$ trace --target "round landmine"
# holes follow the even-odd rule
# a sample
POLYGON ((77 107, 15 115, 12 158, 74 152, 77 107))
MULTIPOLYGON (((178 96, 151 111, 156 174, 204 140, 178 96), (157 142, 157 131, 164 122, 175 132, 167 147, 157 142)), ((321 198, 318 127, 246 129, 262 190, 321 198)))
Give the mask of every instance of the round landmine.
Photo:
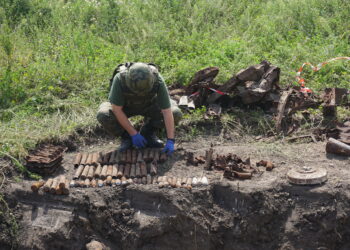
POLYGON ((313 185, 320 184, 326 181, 327 179, 327 171, 324 169, 317 169, 312 167, 308 167, 304 166, 305 167, 290 170, 287 174, 287 177, 290 183, 300 185, 313 185))

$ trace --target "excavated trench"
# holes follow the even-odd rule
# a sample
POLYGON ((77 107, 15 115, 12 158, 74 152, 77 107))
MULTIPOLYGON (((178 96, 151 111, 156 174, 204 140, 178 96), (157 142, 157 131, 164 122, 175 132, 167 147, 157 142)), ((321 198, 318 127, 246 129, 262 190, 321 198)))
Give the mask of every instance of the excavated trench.
MULTIPOLYGON (((207 186, 198 186, 190 190, 179 188, 160 188, 156 185, 130 185, 125 187, 73 188, 68 196, 52 195, 40 192, 35 194, 30 191, 30 182, 11 183, 5 192, 6 200, 15 213, 20 226, 17 249, 85 249, 85 245, 93 239, 101 242, 111 249, 350 249, 350 200, 348 159, 325 156, 324 143, 306 144, 266 144, 262 143, 238 144, 224 142, 216 144, 215 149, 219 152, 233 152, 244 157, 251 157, 253 163, 265 158, 274 161, 277 167, 271 172, 261 172, 249 180, 226 180, 219 171, 203 171, 202 167, 186 166, 183 151, 179 151, 176 156, 162 167, 160 174, 190 176, 206 175, 211 183, 207 186), (289 184, 285 176, 288 170, 302 164, 322 167, 328 170, 328 180, 324 185, 310 186, 296 186, 289 184)), ((75 153, 70 153, 65 156, 62 171, 68 176, 72 174, 71 163, 75 153)), ((182 147, 202 155, 205 148, 197 149, 204 140, 188 143, 183 143, 182 147)), ((9 242, 3 241, 0 249, 11 249, 9 242)), ((106 143, 99 148, 107 149, 116 146, 106 143)))

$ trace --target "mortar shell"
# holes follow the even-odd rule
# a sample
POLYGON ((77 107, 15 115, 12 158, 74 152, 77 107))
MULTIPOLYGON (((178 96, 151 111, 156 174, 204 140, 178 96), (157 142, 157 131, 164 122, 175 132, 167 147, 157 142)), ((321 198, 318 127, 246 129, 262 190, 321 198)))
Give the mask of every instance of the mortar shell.
POLYGON ((58 179, 56 178, 54 178, 52 184, 50 188, 50 193, 55 194, 56 192, 56 188, 58 185, 58 179))
POLYGON ((150 174, 153 175, 157 175, 157 166, 155 162, 153 160, 150 164, 150 174))
POLYGON ((55 194, 60 195, 63 193, 62 189, 57 185, 56 187, 55 194))
POLYGON ((95 178, 99 178, 102 170, 101 164, 98 163, 98 164, 95 171, 94 176, 95 178))
POLYGON ((137 165, 133 164, 131 166, 130 172, 130 176, 131 178, 135 178, 136 176, 136 166, 137 165))
POLYGON ((95 166, 91 165, 90 166, 87 177, 91 180, 93 179, 95 170, 95 166))
POLYGON ((121 164, 125 164, 127 159, 127 156, 125 151, 120 153, 120 158, 119 163, 121 164))
POLYGON ((153 162, 158 162, 159 160, 159 156, 160 154, 159 149, 155 149, 154 153, 153 162))
POLYGON ((126 163, 130 163, 131 165, 132 161, 132 152, 129 148, 126 152, 126 163))
POLYGON ((61 175, 59 178, 59 188, 61 189, 65 188, 66 183, 66 179, 64 175, 61 175))
POLYGON ((130 164, 126 164, 124 170, 123 175, 127 178, 131 177, 130 176, 131 165, 130 164))
POLYGON ((148 161, 149 152, 149 148, 145 148, 143 151, 143 159, 144 161, 148 161))
POLYGON ((112 180, 112 176, 108 175, 110 176, 107 176, 106 180, 106 184, 109 185, 111 185, 112 180))
POLYGON ((85 165, 84 168, 84 169, 81 174, 80 178, 84 180, 84 178, 85 180, 87 176, 89 171, 90 166, 89 165, 85 165))
POLYGON ((100 153, 97 152, 93 153, 92 160, 92 165, 96 166, 100 163, 98 161, 99 159, 99 154, 100 153))
POLYGON ((147 184, 152 184, 152 178, 150 174, 148 174, 146 178, 148 178, 146 180, 147 184))
POLYGON ((118 169, 117 178, 121 178, 123 176, 124 170, 124 165, 119 165, 118 169))
POLYGON ((107 175, 108 176, 112 176, 113 172, 113 165, 108 165, 107 170, 106 176, 107 175))
POLYGON ((143 161, 143 158, 142 153, 139 149, 137 156, 137 162, 139 162, 143 161))
POLYGON ((87 157, 88 157, 88 153, 83 153, 82 156, 80 164, 83 165, 87 164, 86 163, 87 157))
POLYGON ((141 177, 141 172, 140 163, 136 163, 135 170, 135 175, 137 178, 141 177))
POLYGON ((114 164, 112 167, 112 176, 113 178, 117 178, 118 170, 118 164, 114 164))
POLYGON ((115 160, 116 155, 117 151, 113 151, 111 155, 109 160, 109 164, 113 164, 116 163, 115 160))
POLYGON ((141 162, 140 165, 141 176, 143 177, 147 176, 147 167, 145 162, 141 162))
POLYGON ((107 171, 108 165, 103 165, 100 176, 100 178, 104 180, 105 179, 107 175, 107 171))
POLYGON ((74 167, 78 167, 80 164, 82 158, 82 154, 81 153, 77 153, 75 159, 73 163, 74 167))
POLYGON ((79 178, 82 173, 84 169, 84 165, 78 165, 80 166, 76 169, 73 179, 79 179, 79 178))
POLYGON ((110 157, 112 152, 106 152, 103 157, 102 164, 108 164, 110 157))
POLYGON ((138 154, 137 150, 133 149, 132 152, 132 162, 130 163, 135 164, 137 162, 137 158, 138 154))
POLYGON ((62 188, 62 194, 67 195, 69 194, 70 184, 68 179, 66 179, 65 182, 65 186, 66 187, 62 188))
POLYGON ((91 165, 92 163, 92 161, 93 153, 89 153, 86 161, 86 165, 91 165))
POLYGON ((85 179, 84 184, 84 186, 85 188, 90 187, 90 181, 87 177, 87 179, 85 179))
POLYGON ((44 185, 43 190, 45 192, 49 192, 52 184, 53 182, 53 178, 49 178, 44 185))
POLYGON ((37 192, 45 183, 45 181, 42 180, 34 182, 31 186, 31 190, 34 192, 37 192))
POLYGON ((103 156, 103 152, 98 152, 98 156, 97 163, 102 164, 104 155, 103 156))

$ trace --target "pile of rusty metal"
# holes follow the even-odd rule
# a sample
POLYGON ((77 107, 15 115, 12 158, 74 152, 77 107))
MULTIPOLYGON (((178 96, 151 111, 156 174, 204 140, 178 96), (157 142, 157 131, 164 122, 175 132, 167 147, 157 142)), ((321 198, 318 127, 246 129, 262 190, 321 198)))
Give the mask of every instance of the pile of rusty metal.
POLYGON ((289 134, 295 131, 298 125, 293 122, 292 116, 298 111, 310 108, 317 108, 322 104, 324 118, 332 118, 336 117, 336 107, 340 105, 348 105, 348 90, 337 88, 326 88, 322 94, 318 95, 310 91, 306 93, 301 86, 290 86, 283 89, 279 86, 280 69, 265 60, 259 64, 254 65, 240 71, 229 79, 226 83, 218 86, 215 82, 215 78, 219 72, 219 67, 209 67, 197 72, 187 86, 172 86, 169 92, 172 98, 178 101, 181 108, 189 110, 204 106, 208 109, 204 116, 205 120, 210 117, 219 118, 223 110, 228 110, 234 106, 242 108, 247 108, 258 107, 262 109, 267 113, 273 115, 275 120, 276 132, 282 132, 289 134))
POLYGON ((59 166, 60 166, 63 159, 63 154, 66 150, 66 148, 61 146, 49 145, 43 145, 38 148, 34 151, 32 152, 25 158, 26 162, 26 167, 31 171, 37 173, 41 175, 48 175, 54 173, 59 166))
POLYGON ((69 184, 69 180, 63 175, 62 175, 55 178, 50 178, 46 181, 40 181, 34 182, 31 186, 32 191, 37 193, 42 186, 43 191, 47 193, 55 194, 60 195, 68 195, 69 193, 69 189, 70 185, 69 184))
POLYGON ((93 153, 78 153, 73 163, 76 170, 70 185, 72 187, 100 187, 108 185, 112 186, 127 185, 131 183, 142 184, 151 184, 157 181, 158 164, 166 161, 167 155, 159 150, 161 149, 149 148, 142 150, 131 149, 121 153, 117 151, 93 153))

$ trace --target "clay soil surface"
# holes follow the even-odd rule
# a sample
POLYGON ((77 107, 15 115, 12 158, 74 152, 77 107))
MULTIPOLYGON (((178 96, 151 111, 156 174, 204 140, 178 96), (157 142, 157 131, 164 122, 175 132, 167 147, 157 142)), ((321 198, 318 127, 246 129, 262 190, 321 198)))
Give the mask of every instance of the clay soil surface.
MULTIPOLYGON (((207 136, 185 142, 181 142, 175 155, 159 168, 159 175, 182 177, 208 176, 210 185, 195 187, 190 191, 182 188, 160 188, 156 185, 130 185, 126 187, 80 188, 72 188, 68 196, 62 196, 30 192, 30 181, 19 183, 13 182, 6 186, 5 197, 10 207, 15 211, 19 224, 19 232, 18 249, 85 249, 85 245, 92 240, 100 241, 111 249, 350 249, 350 173, 349 162, 347 158, 325 155, 325 142, 290 144, 281 141, 272 143, 256 142, 247 143, 221 139, 215 136, 207 136), (204 171, 202 166, 186 166, 185 151, 191 151, 198 155, 204 155, 212 142, 216 153, 233 153, 244 159, 250 157, 252 165, 261 160, 272 160, 277 167, 269 172, 259 166, 260 173, 256 174, 249 180, 226 180, 221 171, 204 171), (290 169, 303 166, 309 166, 326 169, 328 173, 328 181, 322 185, 310 186, 296 186, 287 182, 286 174, 290 169)), ((89 145, 80 145, 77 150, 81 152, 104 151, 114 149, 118 146, 115 141, 101 140, 89 145)), ((57 175, 65 173, 70 179, 74 171, 72 164, 76 152, 68 152, 64 158, 63 167, 57 175)), ((3 236, 0 249, 11 249, 10 243, 3 236)))

